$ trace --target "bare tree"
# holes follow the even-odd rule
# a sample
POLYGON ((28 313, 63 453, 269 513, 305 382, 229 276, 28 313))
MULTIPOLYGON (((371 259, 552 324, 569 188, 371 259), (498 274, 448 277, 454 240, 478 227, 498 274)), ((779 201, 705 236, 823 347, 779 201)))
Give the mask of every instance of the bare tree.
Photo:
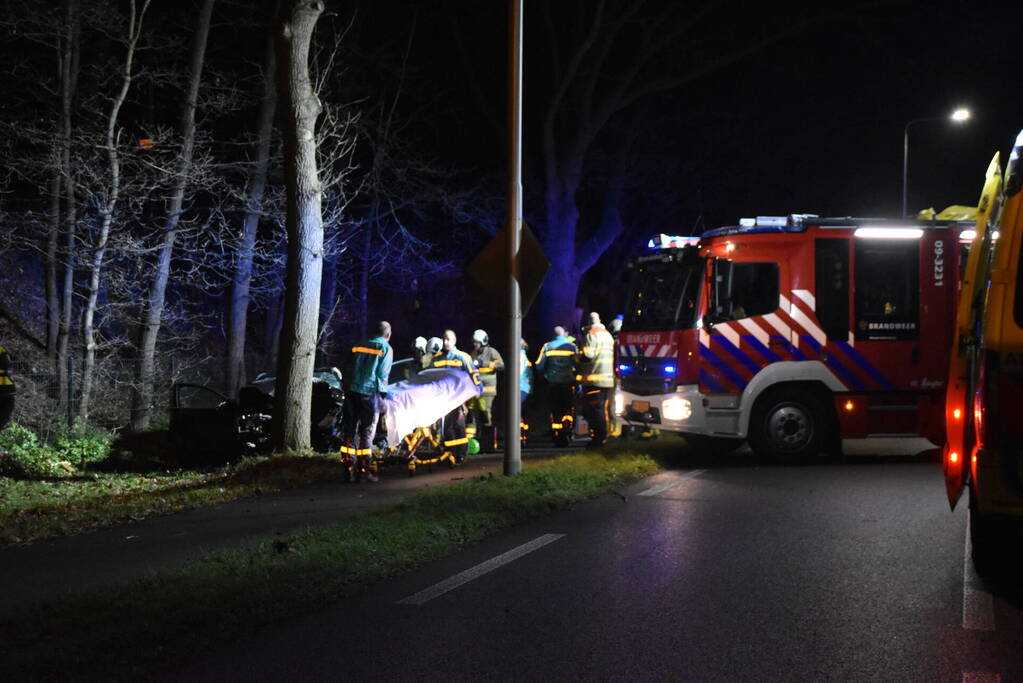
POLYGON ((227 390, 229 395, 235 395, 240 387, 244 373, 244 357, 247 318, 253 269, 253 260, 258 227, 263 211, 262 203, 267 181, 267 172, 270 156, 274 114, 276 108, 275 59, 273 31, 268 31, 264 53, 263 74, 264 90, 259 113, 255 158, 250 167, 242 232, 235 259, 228 314, 227 347, 227 390))
POLYGON ((275 407, 272 433, 275 448, 304 450, 310 447, 310 415, 323 253, 323 228, 321 212, 321 188, 318 176, 316 123, 321 111, 321 105, 312 85, 309 70, 309 53, 313 32, 324 7, 319 0, 290 0, 282 5, 278 20, 277 51, 277 79, 278 95, 283 104, 284 156, 287 214, 288 251, 284 314, 275 395, 275 407))
POLYGON ((103 148, 106 153, 108 184, 97 206, 100 222, 91 262, 88 269, 89 275, 82 327, 84 354, 82 386, 77 413, 79 418, 84 421, 88 419, 95 366, 97 341, 96 337, 95 320, 100 288, 100 280, 108 241, 121 190, 121 159, 119 149, 119 116, 133 79, 135 54, 141 34, 143 21, 151 0, 143 0, 140 7, 132 0, 126 29, 124 61, 121 66, 120 88, 112 98, 106 118, 106 128, 103 148))
POLYGON ((182 116, 182 144, 161 242, 158 252, 156 270, 149 290, 140 343, 140 355, 135 398, 133 402, 131 425, 134 432, 148 429, 151 415, 156 345, 162 321, 168 280, 170 275, 171 259, 183 207, 186 188, 192 168, 196 126, 195 115, 212 12, 215 0, 204 0, 200 10, 191 55, 190 76, 182 116))
MULTIPOLYGON (((73 396, 67 395, 67 363, 71 328, 74 286, 74 272, 77 218, 77 204, 74 175, 71 168, 72 132, 72 105, 76 91, 80 61, 80 17, 77 0, 65 0, 65 33, 61 44, 60 71, 61 133, 60 140, 60 181, 63 191, 65 212, 64 216, 65 234, 63 289, 58 303, 57 296, 57 251, 55 242, 59 240, 59 225, 52 231, 48 251, 47 294, 48 310, 52 319, 57 309, 60 313, 56 328, 55 349, 53 356, 57 366, 57 378, 61 401, 61 408, 71 404, 73 396)), ((54 331, 54 322, 51 318, 48 329, 48 347, 54 331)))

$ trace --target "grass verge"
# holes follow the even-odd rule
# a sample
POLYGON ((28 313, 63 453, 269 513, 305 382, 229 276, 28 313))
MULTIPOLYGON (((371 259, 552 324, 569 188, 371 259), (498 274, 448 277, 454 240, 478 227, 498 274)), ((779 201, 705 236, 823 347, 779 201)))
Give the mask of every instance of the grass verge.
POLYGON ((189 472, 117 473, 87 473, 74 477, 45 480, 17 480, 0 476, 0 545, 30 541, 82 532, 129 521, 237 499, 306 484, 340 475, 337 457, 321 456, 312 457, 282 456, 246 459, 235 465, 210 473, 189 472))
POLYGON ((251 549, 214 553, 181 570, 153 577, 116 590, 106 590, 62 600, 0 623, 0 660, 7 662, 9 671, 33 680, 66 679, 137 680, 152 671, 167 671, 212 645, 243 636, 275 620, 303 613, 330 600, 357 592, 363 586, 446 555, 458 547, 506 527, 599 494, 629 480, 647 476, 659 470, 656 461, 648 455, 620 453, 612 457, 596 454, 567 455, 551 462, 527 463, 521 477, 485 477, 419 492, 399 504, 364 515, 343 524, 294 535, 284 540, 267 541, 251 549))

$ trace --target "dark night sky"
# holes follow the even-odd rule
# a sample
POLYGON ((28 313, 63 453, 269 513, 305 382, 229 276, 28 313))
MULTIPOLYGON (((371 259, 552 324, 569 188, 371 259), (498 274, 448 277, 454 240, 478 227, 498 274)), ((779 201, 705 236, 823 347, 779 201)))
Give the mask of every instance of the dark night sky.
MULTIPOLYGON (((889 2, 812 23, 808 28, 756 54, 676 90, 650 99, 645 120, 651 125, 642 154, 670 171, 660 192, 675 192, 673 218, 683 229, 701 218, 708 228, 746 215, 809 212, 834 215, 892 215, 900 211, 903 128, 912 119, 947 115, 958 105, 969 106, 975 118, 961 127, 940 121, 915 123, 910 133, 910 209, 975 202, 988 160, 995 150, 1006 152, 1023 122, 1023 107, 1014 81, 1023 63, 1014 36, 1023 19, 1020 6, 983 13, 972 3, 947 0, 936 2, 889 2)), ((489 3, 492 9, 472 11, 475 46, 482 52, 488 44, 493 54, 477 54, 481 68, 504 68, 504 3, 489 3)), ((488 130, 456 115, 458 130, 449 149, 455 155, 466 149, 470 159, 485 164, 478 151, 498 151, 488 130)), ((537 112, 529 77, 537 79, 545 68, 542 50, 530 50, 531 41, 543 38, 526 23, 526 116, 537 112)), ((420 47, 448 60, 442 30, 420 47)), ((464 75, 453 63, 437 79, 454 88, 464 75)), ((503 96, 503 73, 497 72, 486 83, 495 101, 503 96)), ((526 2, 527 21, 536 3, 526 2)), ((526 194, 540 191, 535 185, 526 194)))
MULTIPOLYGON (((1023 121, 1023 102, 1016 85, 1022 64, 1016 36, 1023 21, 1023 6, 981 12, 977 5, 957 0, 876 2, 832 10, 803 0, 786 0, 771 6, 777 26, 813 15, 808 25, 744 59, 676 89, 646 98, 639 113, 615 117, 599 137, 596 152, 606 154, 628 125, 642 128, 633 156, 636 168, 626 209, 627 234, 615 252, 622 254, 652 231, 688 233, 735 222, 743 216, 812 212, 824 215, 895 215, 900 205, 903 126, 914 118, 948 115, 958 105, 971 107, 975 119, 959 127, 938 120, 914 125, 910 141, 910 209, 975 203, 989 157, 996 149, 1006 153, 1023 121)), ((317 28, 316 42, 325 47, 342 40, 343 91, 332 96, 352 102, 392 97, 395 69, 414 23, 408 84, 399 105, 407 143, 420 155, 457 170, 455 182, 488 177, 492 190, 503 189, 507 2, 468 0, 334 0, 317 28), (460 59, 459 41, 469 58, 460 59)), ((237 74, 239 86, 257 92, 253 67, 259 60, 263 30, 242 20, 257 19, 263 4, 240 0, 218 0, 207 63, 237 74)), ((540 0, 525 0, 525 165, 532 171, 540 161, 536 124, 542 111, 550 65, 540 21, 540 0)), ((185 64, 196 2, 155 1, 152 26, 181 46, 176 61, 185 64)), ((166 115, 166 124, 175 123, 179 90, 167 85, 156 92, 142 89, 127 109, 129 131, 144 132, 146 119, 166 115)), ((758 29, 765 12, 736 2, 713 27, 719 47, 729 47, 758 29)), ((222 150, 234 150, 252 124, 254 105, 233 120, 207 121, 222 150)), ((538 224, 543 190, 535 174, 525 177, 527 216, 538 224)), ((585 185, 579 199, 584 209, 600 200, 601 184, 585 185)), ((676 7, 678 19, 701 5, 648 0, 649 8, 676 7)), ((484 230, 469 227, 465 233, 473 249, 488 239, 484 230)), ((606 258, 596 278, 621 274, 606 258)), ((559 25, 565 43, 580 26, 559 25)), ((669 74, 673 65, 669 55, 657 66, 669 74)), ((0 80, 0 93, 13 85, 17 78, 0 80)), ((444 237, 449 226, 427 227, 444 237)), ((622 8, 625 0, 612 0, 608 6, 622 8)))

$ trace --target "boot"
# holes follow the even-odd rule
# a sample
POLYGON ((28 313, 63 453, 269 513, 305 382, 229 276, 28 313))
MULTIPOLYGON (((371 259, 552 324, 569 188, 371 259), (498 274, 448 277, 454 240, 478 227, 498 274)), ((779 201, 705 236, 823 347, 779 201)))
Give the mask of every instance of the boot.
POLYGON ((374 483, 378 481, 378 478, 370 469, 368 456, 359 456, 356 477, 356 483, 364 480, 369 483, 374 483))

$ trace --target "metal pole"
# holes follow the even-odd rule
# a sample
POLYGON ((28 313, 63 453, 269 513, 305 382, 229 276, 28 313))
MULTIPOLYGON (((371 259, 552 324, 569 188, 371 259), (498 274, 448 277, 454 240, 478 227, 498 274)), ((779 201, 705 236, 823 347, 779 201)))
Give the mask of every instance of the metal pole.
POLYGON ((520 410, 520 379, 521 367, 520 352, 522 319, 521 310, 521 295, 518 280, 517 258, 520 244, 522 212, 521 161, 521 86, 522 64, 522 0, 509 0, 509 97, 508 110, 509 132, 509 179, 507 207, 509 287, 508 292, 509 319, 505 363, 505 383, 506 411, 504 475, 515 476, 521 473, 520 410))
POLYGON ((907 123, 904 129, 903 171, 902 178, 902 193, 901 216, 904 217, 907 215, 907 199, 908 177, 908 139, 909 127, 913 121, 907 123))

